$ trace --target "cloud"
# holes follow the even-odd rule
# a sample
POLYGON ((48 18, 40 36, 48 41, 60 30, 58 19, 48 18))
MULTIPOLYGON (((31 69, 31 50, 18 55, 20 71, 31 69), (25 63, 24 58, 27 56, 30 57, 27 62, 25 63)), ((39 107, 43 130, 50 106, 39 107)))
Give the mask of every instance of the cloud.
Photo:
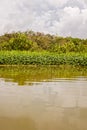
POLYGON ((70 36, 74 37, 87 38, 87 4, 86 0, 46 0, 0 0, 0 34, 2 34, 6 32, 18 31, 22 31, 31 30, 38 31, 46 33, 57 34, 63 36, 70 36))

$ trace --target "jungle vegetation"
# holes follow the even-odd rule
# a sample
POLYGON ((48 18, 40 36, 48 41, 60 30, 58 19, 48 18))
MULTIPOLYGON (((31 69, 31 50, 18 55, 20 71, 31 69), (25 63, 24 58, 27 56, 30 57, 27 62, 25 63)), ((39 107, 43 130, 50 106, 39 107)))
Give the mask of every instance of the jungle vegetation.
POLYGON ((1 36, 0 37, 0 65, 33 65, 66 65, 64 64, 71 65, 76 65, 87 66, 87 39, 83 39, 68 37, 62 37, 54 35, 41 33, 39 32, 28 31, 26 32, 17 32, 9 34, 5 34, 1 36))
POLYGON ((28 31, 26 32, 16 32, 9 34, 5 34, 1 36, 0 37, 0 50, 19 50, 24 51, 22 50, 31 51, 41 51, 45 50, 45 51, 61 53, 74 52, 87 52, 87 39, 83 39, 68 37, 62 37, 54 35, 41 33, 39 32, 28 31))

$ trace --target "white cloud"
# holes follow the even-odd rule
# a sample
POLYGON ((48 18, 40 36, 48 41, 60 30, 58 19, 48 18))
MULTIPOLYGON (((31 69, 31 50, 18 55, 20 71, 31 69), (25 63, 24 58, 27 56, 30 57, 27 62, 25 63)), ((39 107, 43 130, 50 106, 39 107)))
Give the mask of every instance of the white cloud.
POLYGON ((71 36, 76 37, 87 38, 87 5, 86 0, 46 0, 0 0, 0 34, 7 32, 16 31, 23 31, 31 29, 37 31, 48 33, 52 33, 64 36, 71 36))

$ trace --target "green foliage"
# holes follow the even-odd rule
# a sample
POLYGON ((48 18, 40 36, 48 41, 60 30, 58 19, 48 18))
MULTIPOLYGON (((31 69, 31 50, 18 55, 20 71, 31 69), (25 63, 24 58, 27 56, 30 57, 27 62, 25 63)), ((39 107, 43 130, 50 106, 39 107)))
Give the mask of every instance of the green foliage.
POLYGON ((20 34, 20 33, 15 37, 11 37, 13 38, 9 39, 9 41, 6 45, 5 43, 6 50, 26 50, 30 49, 32 45, 32 41, 27 38, 25 34, 20 34))
POLYGON ((29 64, 34 65, 60 65, 64 64, 71 65, 76 65, 87 66, 87 53, 69 53, 63 54, 65 53, 58 54, 58 53, 42 52, 36 52, 20 51, 1 51, 0 54, 0 64, 5 65, 3 64, 8 65, 16 65, 14 64, 21 65, 31 65, 29 64))
POLYGON ((0 50, 20 50, 24 51, 22 50, 35 51, 43 51, 43 50, 45 51, 61 53, 76 52, 87 52, 87 38, 86 40, 77 38, 66 37, 66 38, 61 37, 48 34, 41 33, 37 32, 30 31, 28 32, 22 32, 24 33, 18 32, 16 33, 6 34, 2 36, 0 36, 0 50))
POLYGON ((40 65, 59 65, 64 64, 75 65, 79 65, 86 66, 87 64, 87 38, 86 40, 77 38, 73 38, 69 37, 63 38, 61 37, 48 34, 39 33, 39 32, 36 33, 32 31, 28 31, 30 32, 23 32, 25 33, 18 32, 16 33, 6 34, 2 36, 0 36, 0 64, 20 64, 18 65, 22 64, 27 65, 31 64, 40 65), (15 50, 17 51, 14 51, 15 50))

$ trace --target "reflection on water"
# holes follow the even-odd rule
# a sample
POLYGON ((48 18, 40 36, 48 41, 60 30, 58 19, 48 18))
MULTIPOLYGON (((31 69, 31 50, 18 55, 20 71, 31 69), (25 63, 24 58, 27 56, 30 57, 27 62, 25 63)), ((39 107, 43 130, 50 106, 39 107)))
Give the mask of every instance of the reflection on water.
POLYGON ((86 69, 79 68, 75 68, 69 69, 64 67, 41 68, 37 69, 32 67, 25 69, 21 69, 12 67, 11 69, 7 69, 7 67, 1 67, 0 72, 0 125, 0 130, 87 130, 87 76, 86 69))
POLYGON ((78 68, 71 66, 42 66, 44 67, 38 66, 39 67, 35 66, 0 66, 0 78, 4 78, 5 80, 5 81, 9 82, 10 81, 18 83, 18 85, 23 85, 27 84, 32 85, 35 83, 35 84, 39 84, 37 83, 40 82, 45 81, 43 82, 59 79, 59 80, 62 79, 68 79, 79 78, 79 76, 81 80, 81 76, 83 80, 83 77, 87 76, 87 68, 76 67, 78 68))

